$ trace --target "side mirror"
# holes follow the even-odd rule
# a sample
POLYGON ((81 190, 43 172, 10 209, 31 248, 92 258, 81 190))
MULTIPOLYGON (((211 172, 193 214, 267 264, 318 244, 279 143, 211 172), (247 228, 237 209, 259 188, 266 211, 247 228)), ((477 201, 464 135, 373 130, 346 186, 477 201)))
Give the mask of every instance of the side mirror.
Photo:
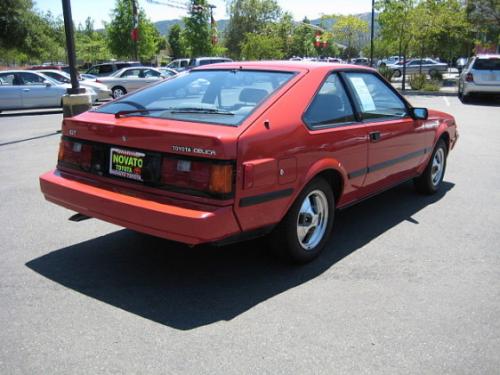
POLYGON ((412 108, 411 111, 411 117, 416 120, 427 120, 428 116, 428 110, 425 108, 412 108))
POLYGON ((45 82, 45 86, 47 87, 51 87, 53 85, 49 82, 45 82))

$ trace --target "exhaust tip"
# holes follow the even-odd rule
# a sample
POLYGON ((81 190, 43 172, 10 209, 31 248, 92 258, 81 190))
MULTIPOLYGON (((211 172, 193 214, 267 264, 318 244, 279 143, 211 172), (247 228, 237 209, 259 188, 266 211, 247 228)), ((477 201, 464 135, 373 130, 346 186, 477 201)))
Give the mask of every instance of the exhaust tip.
POLYGON ((75 222, 79 222, 85 220, 90 219, 90 217, 82 214, 81 213, 77 213, 77 214, 72 215, 68 220, 75 222))

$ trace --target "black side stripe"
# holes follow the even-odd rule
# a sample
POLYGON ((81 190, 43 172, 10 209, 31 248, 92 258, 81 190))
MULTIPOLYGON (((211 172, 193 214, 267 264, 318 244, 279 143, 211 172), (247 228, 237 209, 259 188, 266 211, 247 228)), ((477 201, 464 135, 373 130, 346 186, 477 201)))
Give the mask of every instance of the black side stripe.
POLYGON ((366 173, 370 173, 396 164, 416 157, 428 153, 431 149, 425 148, 401 156, 396 158, 372 165, 367 168, 363 168, 349 173, 347 178, 352 179, 363 175, 366 173))
POLYGON ((280 190, 255 196, 247 197, 240 199, 239 204, 240 207, 245 207, 262 203, 292 195, 294 189, 290 188, 288 189, 280 190))

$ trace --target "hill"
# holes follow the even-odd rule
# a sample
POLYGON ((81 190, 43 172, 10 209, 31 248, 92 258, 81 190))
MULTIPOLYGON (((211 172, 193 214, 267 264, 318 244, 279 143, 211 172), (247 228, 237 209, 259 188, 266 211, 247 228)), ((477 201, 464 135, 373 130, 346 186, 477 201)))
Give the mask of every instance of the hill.
MULTIPOLYGON (((164 20, 155 22, 154 24, 162 36, 163 35, 167 36, 171 27, 176 24, 181 25, 179 26, 184 27, 183 19, 172 19, 170 20, 164 20)), ((217 20, 217 29, 220 33, 225 29, 229 22, 228 19, 217 20)), ((370 25, 371 21, 371 13, 367 13, 357 14, 356 16, 361 19, 365 21, 370 25)), ((324 22, 324 26, 329 29, 333 26, 334 22, 333 20, 328 20, 324 22)), ((314 25, 318 25, 322 22, 320 18, 309 21, 314 25)), ((375 33, 377 34, 379 27, 377 20, 375 18, 375 33)))

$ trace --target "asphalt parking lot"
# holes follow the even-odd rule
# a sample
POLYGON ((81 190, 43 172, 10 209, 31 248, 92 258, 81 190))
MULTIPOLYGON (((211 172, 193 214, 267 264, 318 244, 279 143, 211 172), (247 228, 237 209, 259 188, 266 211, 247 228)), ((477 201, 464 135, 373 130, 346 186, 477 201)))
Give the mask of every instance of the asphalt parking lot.
POLYGON ((0 228, 1 232, 0 301, 0 374, 194 373, 221 374, 299 374, 303 373, 348 374, 402 373, 421 374, 498 374, 500 366, 500 195, 500 103, 489 101, 463 105, 456 97, 411 96, 413 105, 438 109, 456 115, 461 139, 450 155, 442 191, 434 197, 419 196, 408 183, 339 213, 328 249, 316 262, 297 268, 286 266, 267 255, 260 240, 219 248, 205 246, 193 248, 150 237, 93 219, 77 223, 66 220, 74 213, 44 201, 39 189, 38 176, 56 164, 61 111, 37 111, 0 114, 0 228))

